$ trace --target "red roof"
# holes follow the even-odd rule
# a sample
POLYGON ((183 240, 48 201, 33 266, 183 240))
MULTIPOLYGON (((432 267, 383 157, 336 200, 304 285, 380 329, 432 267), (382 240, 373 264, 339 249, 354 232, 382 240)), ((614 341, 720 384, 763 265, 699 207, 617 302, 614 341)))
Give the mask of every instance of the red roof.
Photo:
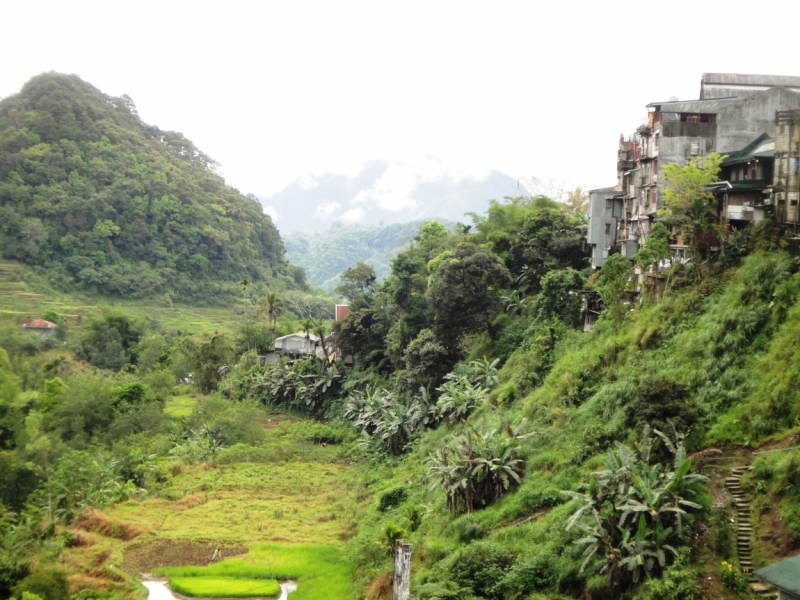
POLYGON ((41 319, 36 319, 25 325, 25 327, 36 328, 54 328, 58 326, 51 322, 41 319))

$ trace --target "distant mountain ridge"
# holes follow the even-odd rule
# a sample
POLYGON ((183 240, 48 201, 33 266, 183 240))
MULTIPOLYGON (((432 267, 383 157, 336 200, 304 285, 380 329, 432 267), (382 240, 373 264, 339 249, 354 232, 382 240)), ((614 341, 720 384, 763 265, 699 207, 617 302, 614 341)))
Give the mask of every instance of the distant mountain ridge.
POLYGON ((112 98, 76 76, 49 72, 30 79, 19 93, 0 100, 0 256, 24 262, 45 275, 52 284, 62 289, 77 288, 112 296, 147 297, 166 295, 198 303, 213 303, 241 296, 240 281, 252 281, 256 287, 278 283, 282 287, 300 285, 301 273, 294 273, 283 258, 284 248, 278 231, 255 197, 243 195, 218 176, 216 163, 179 133, 164 131, 142 122, 130 97, 112 98))
POLYGON ((288 259, 304 269, 311 283, 328 291, 332 291, 338 283, 340 273, 359 262, 363 262, 373 267, 379 279, 388 276, 391 270, 391 261, 395 255, 410 243, 424 221, 415 221, 406 223, 396 223, 384 226, 343 225, 338 223, 319 233, 308 233, 294 232, 284 237, 288 259))
POLYGON ((455 181, 445 175, 433 176, 422 176, 414 172, 414 168, 383 162, 374 162, 365 166, 357 176, 352 177, 342 174, 329 174, 296 180, 281 191, 271 195, 259 197, 267 212, 272 215, 280 232, 321 232, 334 222, 369 226, 435 219, 444 219, 455 222, 465 221, 464 212, 484 213, 487 209, 489 200, 528 193, 521 189, 516 180, 496 170, 482 179, 463 179, 455 181))

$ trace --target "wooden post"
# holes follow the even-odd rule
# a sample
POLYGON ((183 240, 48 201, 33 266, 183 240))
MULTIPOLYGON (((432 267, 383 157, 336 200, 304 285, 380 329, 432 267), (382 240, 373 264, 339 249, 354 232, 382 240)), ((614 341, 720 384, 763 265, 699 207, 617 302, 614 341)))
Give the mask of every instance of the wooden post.
POLYGON ((395 540, 394 557, 393 600, 409 600, 410 594, 411 552, 411 545, 406 543, 402 540, 395 540))

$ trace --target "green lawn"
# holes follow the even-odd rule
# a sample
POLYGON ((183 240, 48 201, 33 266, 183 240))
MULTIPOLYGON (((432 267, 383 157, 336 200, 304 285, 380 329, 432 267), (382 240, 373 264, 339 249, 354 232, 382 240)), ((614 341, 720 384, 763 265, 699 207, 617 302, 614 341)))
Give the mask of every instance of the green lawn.
POLYGON ((189 577, 176 577, 169 580, 169 585, 174 591, 188 596, 208 598, 229 597, 243 598, 256 596, 267 597, 277 597, 280 593, 280 585, 275 579, 252 579, 189 577))

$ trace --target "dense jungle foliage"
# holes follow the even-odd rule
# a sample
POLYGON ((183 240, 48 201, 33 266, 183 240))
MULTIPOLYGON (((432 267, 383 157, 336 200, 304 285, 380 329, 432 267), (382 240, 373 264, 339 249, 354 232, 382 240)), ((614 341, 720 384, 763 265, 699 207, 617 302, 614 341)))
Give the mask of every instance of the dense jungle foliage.
POLYGON ((217 164, 179 133, 164 131, 142 122, 130 97, 109 97, 74 75, 47 73, 30 79, 21 92, 0 101, 0 256, 30 264, 59 290, 81 289, 109 296, 136 298, 163 296, 204 305, 230 299, 238 294, 237 282, 248 279, 258 286, 268 283, 282 287, 304 286, 303 272, 285 263, 280 235, 256 199, 228 186, 217 173, 217 164))

